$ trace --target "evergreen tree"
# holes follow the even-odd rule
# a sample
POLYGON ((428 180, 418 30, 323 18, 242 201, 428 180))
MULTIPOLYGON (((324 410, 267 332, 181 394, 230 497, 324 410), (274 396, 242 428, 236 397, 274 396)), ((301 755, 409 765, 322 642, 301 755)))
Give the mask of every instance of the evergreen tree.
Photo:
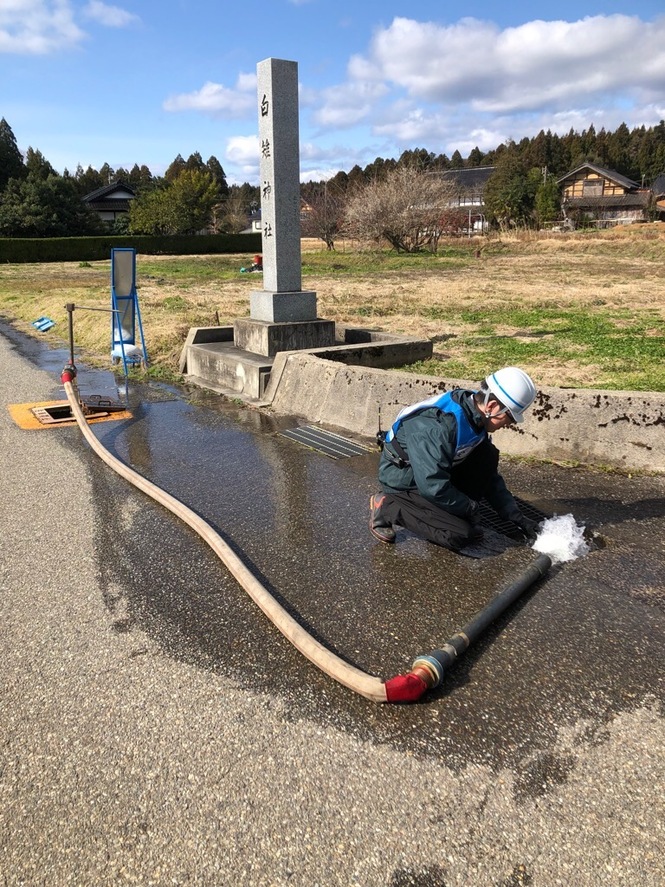
POLYGON ((4 117, 0 121, 0 191, 3 191, 10 179, 24 177, 26 173, 21 153, 18 148, 15 136, 11 128, 4 117))
POLYGON ((534 208, 535 220, 538 226, 542 228, 544 224, 557 220, 561 215, 561 205, 560 190, 554 176, 545 173, 543 181, 538 183, 535 193, 534 208))
POLYGON ((85 171, 79 163, 74 176, 77 188, 82 197, 102 187, 107 183, 103 181, 103 178, 100 173, 89 165, 85 171))
POLYGON ((223 200, 227 198, 229 194, 229 188, 224 170, 218 159, 213 154, 205 165, 205 170, 211 174, 216 183, 218 190, 220 199, 223 200))
POLYGON ((384 179, 396 166, 396 162, 393 160, 386 160, 378 156, 374 161, 366 166, 363 171, 363 175, 367 181, 378 180, 384 179))
POLYGON ((104 227, 98 216, 83 204, 74 181, 57 175, 50 175, 45 178, 37 176, 11 180, 4 193, 0 206, 0 235, 15 237, 57 237, 86 235, 100 233, 104 227))
POLYGON ((468 168, 476 168, 484 166, 484 155, 482 151, 476 146, 469 154, 465 166, 468 168))
POLYGON ((132 233, 155 234, 195 234, 209 227, 211 220, 213 208, 218 202, 218 196, 216 184, 210 173, 185 169, 165 188, 147 192, 132 202, 130 209, 129 229, 132 233))
POLYGON ((180 173, 186 169, 186 163, 182 156, 179 153, 167 169, 164 176, 166 182, 170 183, 174 181, 180 173))
POLYGON ((113 183, 115 179, 115 171, 108 163, 104 163, 100 169, 99 174, 102 180, 102 187, 113 183))
POLYGON ((523 163, 514 147, 509 146, 497 160, 496 166, 485 187, 484 199, 487 216, 504 229, 528 223, 532 216, 535 193, 534 180, 530 179, 523 163))
POLYGON ((138 194, 153 187, 154 181, 151 171, 145 164, 139 167, 138 164, 134 164, 128 176, 127 184, 138 194))
POLYGON ((606 168, 610 165, 608 149, 608 143, 607 134, 604 128, 600 128, 602 129, 597 133, 595 143, 595 154, 596 162, 601 168, 606 168))
POLYGON ((57 175, 56 171, 46 159, 41 152, 30 147, 26 150, 25 163, 25 167, 28 177, 46 179, 50 175, 57 175))
POLYGON ((350 192, 363 187, 367 184, 367 181, 362 170, 357 163, 348 173, 348 181, 347 190, 350 192))
POLYGON ((329 186, 331 186, 341 193, 344 193, 348 189, 349 183, 349 179, 348 174, 344 171, 340 171, 328 181, 329 186))
POLYGON ((461 154, 459 150, 455 150, 452 155, 449 168, 459 170, 464 168, 464 162, 461 154))
POLYGON ((170 199, 167 187, 146 191, 130 203, 128 226, 130 233, 156 235, 172 235, 178 233, 178 223, 176 209, 170 199))
POLYGON ((629 171, 631 166, 630 155, 630 133, 625 123, 623 123, 608 137, 608 158, 611 169, 624 175, 632 177, 629 171))
POLYGON ((232 185, 229 189, 229 200, 237 198, 240 206, 248 213, 260 209, 260 190, 258 186, 253 186, 246 182, 241 185, 232 185))
POLYGON ((125 184, 129 185, 130 172, 126 169, 121 167, 116 169, 113 177, 113 182, 121 182, 125 184))
POLYGON ((199 152, 195 152, 190 155, 185 163, 185 169, 192 171, 194 170, 199 171, 203 171, 205 166, 203 162, 201 154, 199 152))
POLYGON ((411 150, 407 150, 402 153, 397 163, 397 167, 407 167, 423 171, 430 169, 433 165, 436 158, 434 154, 423 148, 418 148, 411 150))

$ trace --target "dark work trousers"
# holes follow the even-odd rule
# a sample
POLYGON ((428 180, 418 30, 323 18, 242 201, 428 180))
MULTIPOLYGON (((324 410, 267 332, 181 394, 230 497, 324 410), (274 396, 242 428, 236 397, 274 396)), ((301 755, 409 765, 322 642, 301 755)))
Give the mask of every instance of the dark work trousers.
MULTIPOLYGON (((456 551, 468 543, 470 538, 471 524, 466 520, 440 508, 424 497, 416 490, 400 490, 384 487, 385 497, 381 503, 380 517, 391 524, 398 524, 422 538, 440 546, 456 551)), ((464 461, 453 467, 450 480, 455 487, 475 501, 482 498, 492 478, 498 470, 499 450, 486 438, 464 461)))

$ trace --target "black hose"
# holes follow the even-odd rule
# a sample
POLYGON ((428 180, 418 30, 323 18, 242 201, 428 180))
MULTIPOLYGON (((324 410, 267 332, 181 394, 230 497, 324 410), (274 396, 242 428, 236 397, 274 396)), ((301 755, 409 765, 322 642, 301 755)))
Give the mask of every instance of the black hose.
POLYGON ((485 630, 493 622, 530 587, 547 573, 553 563, 547 554, 539 554, 535 561, 528 567, 508 586, 501 592, 481 611, 461 629, 454 633, 441 649, 437 649, 415 660, 412 667, 426 682, 429 688, 438 686, 443 679, 444 673, 456 660, 485 630))

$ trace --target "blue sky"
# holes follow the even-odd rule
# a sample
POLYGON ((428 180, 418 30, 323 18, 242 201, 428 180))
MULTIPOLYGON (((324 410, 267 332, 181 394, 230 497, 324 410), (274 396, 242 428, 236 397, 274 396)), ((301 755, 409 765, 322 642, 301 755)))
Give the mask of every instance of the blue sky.
POLYGON ((653 125, 665 118, 665 9, 662 0, 556 2, 483 2, 415 4, 385 0, 119 0, 0 0, 0 116, 8 120, 21 150, 38 148, 59 172, 108 163, 114 168, 144 164, 160 175, 177 155, 217 156, 231 182, 258 182, 256 64, 269 56, 299 62, 301 174, 303 180, 324 178, 416 147, 450 155, 457 149, 465 156, 476 146, 486 151, 506 140, 534 136, 542 129, 564 134, 571 129, 653 125))

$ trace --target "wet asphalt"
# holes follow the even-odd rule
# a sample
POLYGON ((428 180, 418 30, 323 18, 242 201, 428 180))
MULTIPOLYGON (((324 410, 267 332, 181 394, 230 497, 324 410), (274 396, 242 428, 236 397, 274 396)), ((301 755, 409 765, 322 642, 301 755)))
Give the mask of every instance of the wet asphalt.
MULTIPOLYGON (((665 637, 665 477, 624 477, 581 468, 504 460, 503 473, 512 491, 547 514, 573 514, 595 538, 588 556, 555 568, 489 629, 449 672, 442 688, 414 706, 379 706, 356 696, 315 669, 275 630, 198 535, 107 468, 85 443, 77 427, 23 432, 5 412, 0 419, 2 446, 2 632, 3 664, 0 872, 5 884, 402 885, 445 887, 452 885, 660 885, 663 881, 663 641, 665 637)), ((363 670, 385 678, 407 670, 415 657, 441 645, 535 558, 532 550, 518 545, 484 559, 462 558, 400 532, 396 546, 381 546, 367 532, 368 496, 375 491, 378 451, 335 461, 281 435, 300 420, 254 410, 204 391, 150 384, 119 390, 112 374, 79 366, 80 393, 128 398, 132 419, 95 424, 94 432, 110 451, 203 516, 238 553, 284 606, 324 644, 363 670)), ((61 398, 59 375, 67 355, 1 326, 0 363, 4 404, 61 398)))

